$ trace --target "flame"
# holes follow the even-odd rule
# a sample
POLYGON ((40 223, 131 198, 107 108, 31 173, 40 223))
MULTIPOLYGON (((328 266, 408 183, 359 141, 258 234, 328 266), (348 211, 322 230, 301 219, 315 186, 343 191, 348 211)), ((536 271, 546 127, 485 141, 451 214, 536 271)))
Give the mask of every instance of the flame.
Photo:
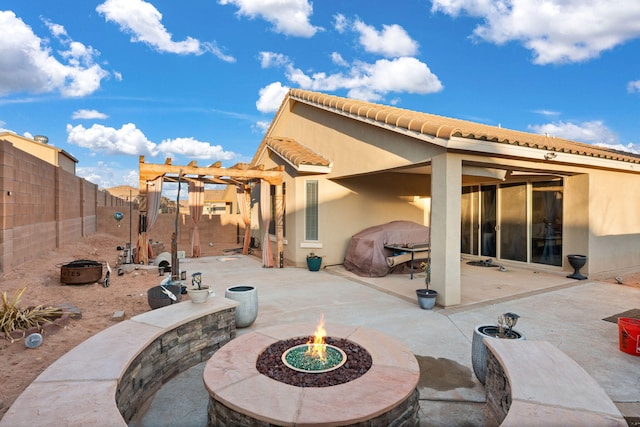
POLYGON ((306 353, 305 351, 305 356, 316 358, 322 361, 322 362, 326 362, 327 358, 326 351, 326 343, 325 338, 327 334, 324 328, 324 315, 322 314, 319 322, 316 328, 314 335, 307 343, 308 347, 306 353))

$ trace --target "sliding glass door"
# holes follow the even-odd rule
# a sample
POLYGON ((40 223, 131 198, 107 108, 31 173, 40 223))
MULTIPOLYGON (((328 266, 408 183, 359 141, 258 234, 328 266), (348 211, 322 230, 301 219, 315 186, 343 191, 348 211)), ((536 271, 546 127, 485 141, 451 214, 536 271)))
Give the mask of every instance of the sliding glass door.
POLYGON ((500 224, 499 228, 500 240, 500 258, 526 262, 527 260, 527 234, 528 230, 527 221, 527 186, 524 182, 514 184, 505 184, 500 186, 500 224))
POLYGON ((462 191, 461 234, 461 253, 501 259, 562 266, 562 232, 563 186, 562 179, 552 181, 511 183, 506 184, 464 187, 462 191))
POLYGON ((560 266, 562 265, 563 193, 562 180, 550 182, 540 182, 532 184, 532 227, 531 250, 531 261, 536 263, 560 266))

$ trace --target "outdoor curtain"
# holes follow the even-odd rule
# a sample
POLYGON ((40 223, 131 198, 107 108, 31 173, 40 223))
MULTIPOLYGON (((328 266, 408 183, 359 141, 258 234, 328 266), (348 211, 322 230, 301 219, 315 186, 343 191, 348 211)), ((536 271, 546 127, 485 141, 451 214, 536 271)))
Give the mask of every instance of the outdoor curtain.
POLYGON ((274 267, 273 253, 270 242, 269 235, 269 229, 271 218, 271 208, 270 185, 266 180, 261 180, 260 185, 260 209, 264 230, 264 234, 262 248, 262 253, 263 267, 270 268, 274 267))
POLYGON ((250 204, 250 200, 244 186, 242 185, 236 185, 236 194, 237 202, 240 212, 245 228, 245 234, 243 244, 242 254, 247 255, 249 250, 250 236, 251 231, 250 204))
POLYGON ((156 221, 158 217, 160 209, 162 189, 163 185, 163 177, 161 176, 154 180, 147 182, 147 204, 148 208, 147 217, 147 231, 149 232, 156 221))
POLYGON ((202 216, 204 203, 204 183, 200 181, 189 182, 188 195, 189 207, 190 213, 194 226, 191 241, 191 247, 192 257, 200 257, 201 253, 199 234, 199 223, 202 216))
MULTIPOLYGON (((157 219, 159 214, 163 182, 163 175, 151 181, 147 181, 147 203, 146 226, 145 231, 149 233, 157 219)), ((140 253, 142 250, 141 245, 142 247, 141 237, 139 233, 137 245, 136 243, 137 256, 136 263, 140 258, 140 253)), ((151 259, 155 257, 150 243, 148 241, 147 246, 147 259, 151 259)), ((139 230, 140 233, 144 230, 139 230)))

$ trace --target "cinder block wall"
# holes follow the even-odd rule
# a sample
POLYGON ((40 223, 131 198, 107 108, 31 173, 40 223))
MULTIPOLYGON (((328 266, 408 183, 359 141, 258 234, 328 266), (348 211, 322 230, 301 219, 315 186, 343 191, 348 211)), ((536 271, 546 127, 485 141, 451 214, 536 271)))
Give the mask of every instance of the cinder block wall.
MULTIPOLYGON (((203 215, 199 224, 201 248, 201 256, 207 256, 219 254, 220 249, 233 249, 241 246, 244 233, 244 224, 239 214, 224 214, 222 215, 203 215)), ((128 206, 102 206, 97 209, 98 232, 113 235, 121 239, 123 247, 127 242, 131 242, 135 248, 138 236, 139 211, 135 208, 130 211, 128 206), (119 225, 113 216, 118 210, 124 215, 119 225)), ((165 213, 160 215, 148 233, 149 239, 155 242, 162 242, 166 251, 171 252, 171 236, 175 229, 176 213, 165 213)), ((178 214, 178 251, 184 251, 187 257, 191 257, 191 237, 194 226, 190 215, 178 214)))
POLYGON ((0 146, 0 272, 6 272, 17 266, 34 259, 41 254, 72 243, 84 236, 97 232, 97 211, 99 203, 128 205, 126 201, 115 201, 114 197, 98 190, 97 185, 85 180, 35 157, 3 141, 0 146))

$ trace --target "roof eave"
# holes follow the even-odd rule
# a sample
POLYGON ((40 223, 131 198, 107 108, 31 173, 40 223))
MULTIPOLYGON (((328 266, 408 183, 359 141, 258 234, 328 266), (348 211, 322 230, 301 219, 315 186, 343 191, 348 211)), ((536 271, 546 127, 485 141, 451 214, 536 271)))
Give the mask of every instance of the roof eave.
POLYGON ((516 145, 502 144, 496 144, 489 141, 481 141, 472 139, 457 137, 452 137, 447 141, 446 148, 448 149, 459 150, 499 156, 518 157, 528 160, 562 164, 569 164, 577 166, 603 168, 636 173, 640 172, 640 165, 629 162, 622 162, 618 160, 614 160, 550 150, 545 150, 537 148, 524 147, 516 145))

